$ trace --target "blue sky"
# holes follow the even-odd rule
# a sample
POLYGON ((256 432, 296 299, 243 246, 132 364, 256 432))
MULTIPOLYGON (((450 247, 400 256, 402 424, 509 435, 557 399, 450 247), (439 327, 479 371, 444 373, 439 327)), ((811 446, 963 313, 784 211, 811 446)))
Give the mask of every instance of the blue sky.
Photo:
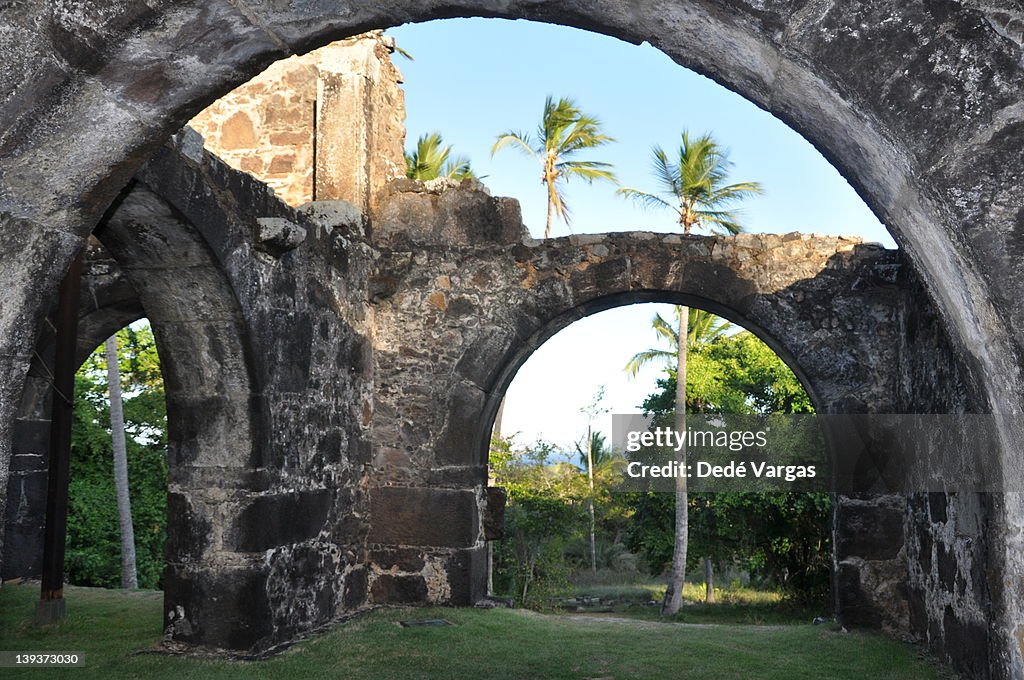
MULTIPOLYGON (((613 163, 621 184, 651 190, 650 150, 653 143, 674 151, 684 128, 696 133, 709 132, 730 151, 733 181, 760 181, 766 192, 744 203, 743 221, 748 231, 785 233, 792 231, 859 236, 894 248, 892 238, 842 176, 807 141, 770 114, 706 78, 683 68, 650 45, 635 46, 599 34, 532 22, 485 19, 459 19, 404 26, 388 31, 415 60, 395 59, 405 78, 408 147, 423 133, 438 131, 459 155, 467 155, 494 195, 515 197, 521 202, 524 221, 536 238, 542 235, 547 208, 536 162, 508 149, 491 158, 490 149, 497 135, 509 129, 534 132, 547 95, 572 97, 585 112, 598 116, 617 142, 579 157, 613 163)), ((654 368, 631 380, 620 370, 631 354, 655 342, 649 323, 656 305, 639 305, 604 312, 571 325, 539 349, 521 369, 508 393, 505 431, 519 433, 522 444, 543 437, 565 447, 587 427, 578 409, 590 401, 600 384, 606 386, 607 406, 617 412, 632 412, 653 387, 658 371, 654 368)), ((672 213, 647 211, 615 195, 611 184, 570 183, 565 190, 575 233, 640 230, 674 231, 672 213)), ((553 236, 571 233, 559 222, 553 236)))

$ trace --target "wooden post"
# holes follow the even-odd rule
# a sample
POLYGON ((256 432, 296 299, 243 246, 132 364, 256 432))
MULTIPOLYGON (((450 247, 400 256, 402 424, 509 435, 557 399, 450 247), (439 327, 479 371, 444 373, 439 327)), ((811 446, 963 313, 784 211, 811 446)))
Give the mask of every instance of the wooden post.
POLYGON ((65 617, 65 602, 63 598, 63 585, 68 495, 69 471, 74 400, 74 381, 76 358, 79 292, 84 256, 84 249, 74 259, 60 286, 55 325, 56 329, 49 456, 49 467, 40 600, 37 606, 36 619, 39 624, 55 623, 65 617))

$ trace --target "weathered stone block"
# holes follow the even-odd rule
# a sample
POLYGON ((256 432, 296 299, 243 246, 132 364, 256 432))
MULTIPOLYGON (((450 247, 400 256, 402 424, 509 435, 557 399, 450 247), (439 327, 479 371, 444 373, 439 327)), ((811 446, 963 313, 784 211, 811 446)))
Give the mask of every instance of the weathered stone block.
POLYGON ((436 458, 441 465, 470 465, 479 464, 487 452, 480 450, 481 440, 480 433, 484 426, 482 422, 482 413, 485 402, 485 395, 475 385, 460 382, 452 390, 447 414, 448 418, 436 445, 436 458))
POLYGON ((368 577, 367 570, 363 567, 356 567, 349 571, 345 576, 342 603, 346 610, 353 610, 362 607, 367 603, 368 593, 368 577))
POLYGON ((839 544, 838 549, 840 557, 853 556, 868 560, 884 560, 896 558, 903 546, 905 540, 904 529, 905 514, 898 509, 887 505, 853 505, 843 504, 837 511, 839 544))
POLYGON ((371 588, 371 597, 373 602, 377 604, 420 604, 426 602, 428 593, 426 582, 421 575, 403 575, 381 574, 374 578, 371 588))
POLYGON ((265 251, 275 256, 280 256, 287 252, 296 248, 306 240, 307 234, 305 229, 284 218, 266 217, 257 219, 256 232, 256 240, 265 251))
POLYGON ((181 493, 169 492, 167 498, 167 515, 168 519, 166 553, 169 557, 169 562, 180 564, 189 561, 199 561, 210 546, 212 532, 214 528, 211 523, 212 518, 208 517, 200 510, 194 507, 187 496, 181 493))
POLYGON ((398 179, 389 184, 372 217, 374 242, 381 245, 411 244, 444 246, 461 245, 509 245, 519 242, 528 235, 520 221, 518 211, 510 209, 508 199, 502 200, 495 199, 477 182, 469 179, 455 185, 450 182, 420 182, 404 179, 398 179))
POLYGON ((385 572, 394 569, 406 572, 420 572, 426 564, 423 551, 412 548, 394 548, 392 549, 374 550, 369 553, 369 560, 385 572))
POLYGON ((326 489, 299 492, 274 494, 256 497, 239 513, 234 531, 234 549, 243 552, 256 552, 279 546, 302 542, 318 535, 324 529, 334 494, 326 489))
POLYGON ((231 566, 200 565, 185 567, 169 564, 164 571, 163 581, 166 595, 164 601, 164 623, 177 641, 236 650, 250 650, 273 640, 274 621, 266 593, 266 567, 257 565, 239 567, 231 566))
POLYGON ((504 537, 505 508, 507 500, 507 494, 505 488, 488 486, 485 490, 485 507, 483 521, 484 540, 489 541, 498 540, 504 537))
POLYGON ((462 548, 474 545, 479 537, 479 521, 476 497, 472 491, 462 491, 420 488, 396 487, 378 487, 370 491, 371 502, 370 507, 371 529, 368 539, 370 543, 390 545, 425 546, 462 548))
POLYGON ((487 551, 485 547, 459 551, 448 559, 446 565, 447 577, 451 592, 450 599, 451 604, 458 606, 470 606, 483 599, 487 596, 487 551))
POLYGON ((990 628, 987 621, 962 621, 956 616, 951 607, 947 606, 942 617, 943 645, 950 657, 956 658, 965 677, 978 678, 989 676, 990 660, 989 652, 990 638, 990 628))

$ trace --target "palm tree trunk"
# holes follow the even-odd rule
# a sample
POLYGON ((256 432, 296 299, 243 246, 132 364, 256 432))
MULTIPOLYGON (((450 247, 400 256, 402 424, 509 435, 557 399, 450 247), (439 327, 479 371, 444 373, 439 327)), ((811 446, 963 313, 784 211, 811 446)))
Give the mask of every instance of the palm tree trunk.
POLYGON ((597 570, 596 559, 596 540, 595 533, 596 525, 595 518, 594 495, 593 452, 593 438, 591 426, 588 425, 587 463, 590 493, 589 504, 589 536, 591 560, 591 567, 592 573, 596 575, 597 570))
POLYGON ((110 407, 114 472, 121 544, 121 588, 138 588, 137 580, 133 525, 129 492, 125 432, 116 335, 107 339, 105 346, 106 352, 110 407))
POLYGON ((705 557, 703 561, 704 565, 704 573, 706 589, 706 594, 705 599, 706 603, 714 603, 715 599, 713 588, 713 565, 710 557, 705 557))
POLYGON ((675 397, 675 416, 674 429, 684 438, 677 456, 680 471, 675 480, 676 502, 674 548, 670 579, 662 608, 662 615, 675 615, 681 607, 683 586, 685 578, 688 540, 688 502, 686 470, 686 384, 688 321, 689 308, 683 305, 679 310, 678 346, 677 359, 677 381, 675 397))
POLYGON ((548 181, 548 208, 546 225, 544 235, 545 240, 550 237, 555 215, 555 205, 554 188, 552 183, 548 181))

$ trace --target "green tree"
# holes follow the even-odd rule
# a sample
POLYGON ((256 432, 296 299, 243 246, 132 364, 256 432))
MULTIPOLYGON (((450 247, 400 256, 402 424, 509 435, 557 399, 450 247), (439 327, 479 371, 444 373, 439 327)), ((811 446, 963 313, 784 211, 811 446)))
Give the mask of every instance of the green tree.
POLYGON ((589 494, 588 501, 589 527, 589 541, 592 573, 596 575, 597 567, 595 495, 595 463, 593 445, 595 441, 591 423, 599 413, 606 412, 607 408, 601 406, 604 396, 605 386, 601 386, 590 403, 579 410, 587 417, 587 434, 584 440, 584 448, 582 452, 583 461, 586 465, 585 470, 588 477, 589 494))
MULTIPOLYGON (((694 553, 720 561, 742 561, 752 570, 782 586, 792 598, 817 604, 824 601, 828 589, 830 540, 827 528, 831 502, 827 493, 776 492, 689 494, 690 541, 694 553)), ((814 412, 809 397, 793 372, 770 348, 748 331, 723 335, 690 351, 687 378, 688 409, 697 406, 706 413, 738 413, 761 414, 814 412)), ((627 541, 630 548, 640 553, 651 570, 657 573, 672 561, 674 545, 670 539, 673 523, 673 508, 669 496, 654 494, 635 494, 631 499, 635 513, 627 541)), ((660 424, 673 418, 677 376, 671 371, 657 383, 659 390, 648 397, 642 406, 660 424)), ((687 567, 696 567, 696 561, 691 559, 687 567)))
POLYGON ((679 343, 679 329, 683 326, 681 316, 684 311, 689 315, 685 326, 687 333, 687 345, 689 350, 705 346, 729 332, 732 326, 728 321, 704 310, 679 306, 674 306, 675 321, 671 323, 657 312, 651 321, 651 326, 658 339, 665 343, 666 347, 653 347, 637 353, 628 361, 624 368, 634 379, 641 368, 649 364, 662 362, 674 366, 677 362, 679 343))
MULTIPOLYGON (((653 362, 663 361, 678 368, 680 359, 679 348, 679 338, 682 331, 687 333, 685 361, 687 365, 685 375, 688 382, 687 389, 681 391, 682 398, 686 400, 686 409, 691 412, 706 412, 709 393, 708 385, 690 384, 704 382, 716 374, 706 369, 699 351, 726 335, 732 326, 729 322, 705 310, 676 306, 674 310, 676 318, 675 323, 670 323, 657 313, 651 323, 658 337, 668 345, 667 349, 658 347, 648 349, 635 354, 626 365, 625 370, 635 377, 641 367, 653 362), (682 324, 682 316, 685 312, 688 316, 687 322, 682 324)), ((707 602, 713 601, 714 597, 711 553, 706 551, 704 561, 707 602)), ((725 410, 720 412, 741 412, 742 402, 732 404, 733 410, 725 410)), ((682 559, 686 559, 689 546, 689 526, 687 532, 687 545, 682 550, 682 559)), ((667 596, 665 608, 668 613, 672 613, 667 596)), ((689 501, 687 501, 686 516, 689 525, 689 501)), ((677 392, 674 396, 678 400, 681 394, 677 392)))
MULTIPOLYGON (((101 346, 86 361, 76 374, 75 405, 69 490, 67 553, 68 581, 76 585, 118 587, 121 583, 119 521, 115 489, 105 347, 101 346)), ((147 324, 134 324, 117 332, 119 368, 123 398, 129 485, 135 541, 138 585, 143 588, 159 588, 164 563, 167 497, 167 436, 165 400, 159 361, 152 332, 147 324)))
MULTIPOLYGON (((629 187, 620 188, 617 193, 633 199, 647 207, 667 208, 676 212, 681 230, 688 235, 694 228, 734 234, 742 230, 734 204, 762 191, 757 182, 727 184, 731 164, 725 151, 707 134, 692 139, 684 130, 676 162, 671 161, 660 145, 653 148, 654 175, 659 187, 658 192, 652 193, 629 187)), ((680 607, 687 560, 688 520, 687 488, 685 477, 679 476, 676 480, 676 500, 675 547, 670 580, 661 612, 667 615, 675 614, 680 607)), ((686 400, 687 342, 677 343, 676 370, 679 377, 675 399, 675 431, 686 431, 686 400)), ((678 339, 688 337, 688 310, 684 306, 679 313, 678 339)), ((678 453, 680 465, 685 465, 686 450, 684 445, 678 453)))
POLYGON ((475 178, 469 159, 463 156, 451 157, 452 145, 445 145, 440 134, 435 132, 422 135, 418 140, 415 150, 405 153, 406 167, 406 176, 411 179, 427 181, 443 177, 459 180, 475 178))
POLYGON ((506 146, 513 146, 529 157, 539 162, 542 167, 541 181, 547 189, 547 216, 544 238, 549 238, 555 218, 561 218, 568 226, 571 216, 564 195, 564 184, 572 178, 578 178, 590 183, 596 180, 616 181, 610 163, 571 159, 578 153, 614 142, 613 138, 602 133, 600 120, 582 112, 572 99, 562 98, 556 101, 550 95, 545 102, 542 118, 535 140, 526 132, 509 131, 499 135, 492 149, 492 156, 506 146))

